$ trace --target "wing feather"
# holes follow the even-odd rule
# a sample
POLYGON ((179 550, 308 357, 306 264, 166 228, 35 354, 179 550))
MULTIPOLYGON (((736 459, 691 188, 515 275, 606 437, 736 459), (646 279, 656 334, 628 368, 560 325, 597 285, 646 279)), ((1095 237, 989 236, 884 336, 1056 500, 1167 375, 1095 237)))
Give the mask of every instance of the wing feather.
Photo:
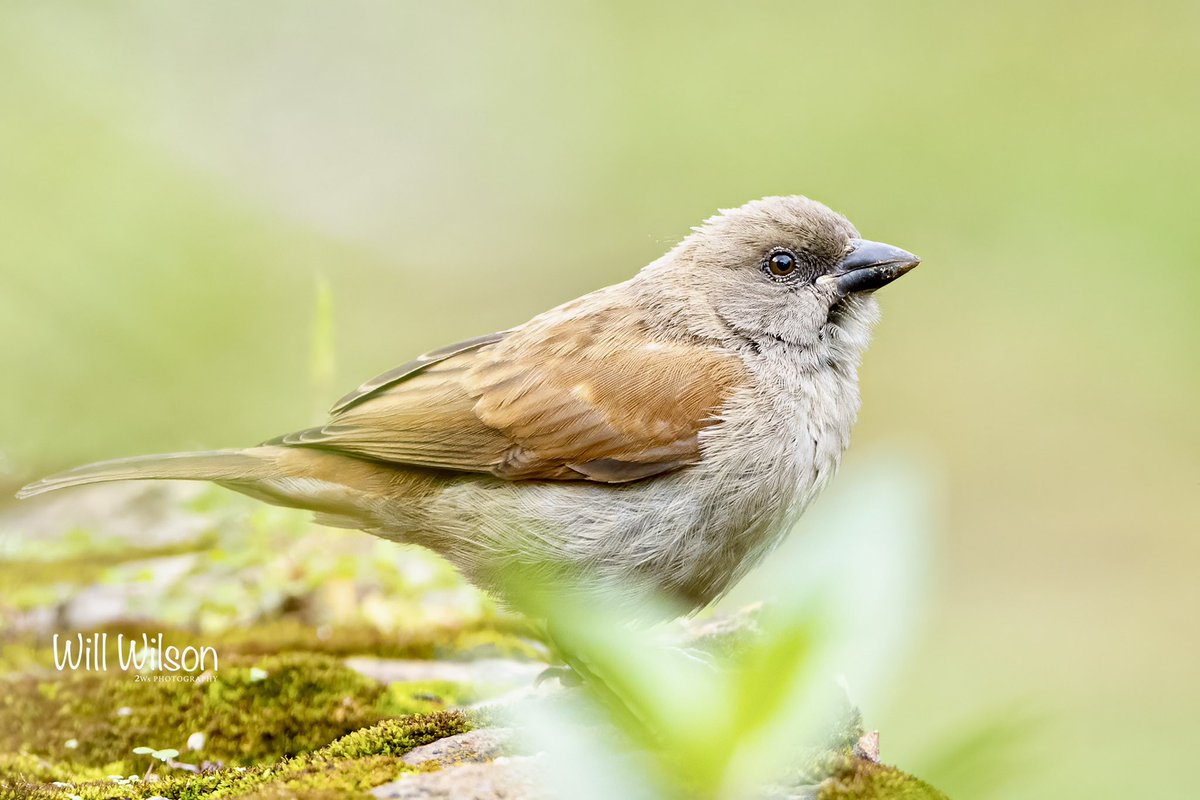
POLYGON ((290 434, 274 441, 286 445, 332 449, 376 460, 423 467, 485 473, 508 479, 587 480, 614 483, 636 480, 697 462, 701 458, 698 431, 715 422, 722 403, 749 379, 743 365, 734 355, 703 344, 664 341, 651 334, 636 310, 606 308, 591 314, 549 312, 523 327, 436 350, 368 382, 335 405, 334 416, 327 425, 290 434))
POLYGON ((433 364, 440 362, 464 352, 498 342, 510 332, 503 331, 480 336, 433 350, 421 355, 409 362, 386 372, 364 383, 354 391, 344 396, 335 403, 331 410, 331 414, 337 414, 364 400, 383 389, 393 386, 433 364))

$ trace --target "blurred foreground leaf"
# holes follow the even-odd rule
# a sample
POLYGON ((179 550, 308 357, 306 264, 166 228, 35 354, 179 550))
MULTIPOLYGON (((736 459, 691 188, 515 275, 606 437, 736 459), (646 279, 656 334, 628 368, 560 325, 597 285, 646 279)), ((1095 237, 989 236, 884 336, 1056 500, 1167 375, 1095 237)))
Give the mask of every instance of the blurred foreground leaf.
MULTIPOLYGON (((860 730, 857 712, 847 714, 836 676, 851 673, 864 685, 878 687, 893 670, 920 616, 925 589, 930 525, 928 482, 911 462, 891 455, 867 466, 804 529, 818 525, 819 535, 801 537, 775 553, 754 586, 770 586, 771 599, 755 621, 756 633, 727 651, 705 652, 666 643, 663 630, 631 625, 619 605, 581 600, 564 585, 563 591, 521 595, 522 576, 513 573, 514 594, 527 600, 522 610, 549 619, 553 638, 564 658, 584 679, 587 701, 583 706, 543 707, 537 712, 536 743, 549 753, 557 790, 579 797, 663 797, 714 798, 760 796, 767 786, 817 792, 820 785, 842 797, 903 796, 870 794, 873 786, 906 787, 912 797, 941 796, 920 782, 854 753, 860 730), (614 738, 597 731, 620 731, 614 738), (582 789, 580 775, 590 776, 582 789)), ((628 587, 638 596, 645 587, 628 587)))

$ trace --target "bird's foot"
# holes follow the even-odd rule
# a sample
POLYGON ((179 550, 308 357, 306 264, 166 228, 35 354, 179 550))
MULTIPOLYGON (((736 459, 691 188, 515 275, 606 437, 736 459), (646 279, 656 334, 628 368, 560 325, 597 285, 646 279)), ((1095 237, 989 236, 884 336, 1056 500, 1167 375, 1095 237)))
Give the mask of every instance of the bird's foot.
POLYGON ((584 681, 577 672, 569 666, 563 665, 557 666, 550 666, 543 670, 535 679, 534 686, 539 687, 544 683, 551 680, 557 680, 563 687, 570 688, 581 686, 584 681))

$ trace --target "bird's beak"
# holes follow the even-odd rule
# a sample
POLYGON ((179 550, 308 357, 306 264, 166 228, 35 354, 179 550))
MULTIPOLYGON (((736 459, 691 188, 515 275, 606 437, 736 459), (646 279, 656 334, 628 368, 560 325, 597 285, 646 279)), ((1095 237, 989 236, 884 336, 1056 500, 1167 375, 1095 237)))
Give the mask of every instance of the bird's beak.
POLYGON ((818 283, 833 284, 838 294, 844 296, 854 293, 863 293, 877 290, 908 272, 921 262, 918 257, 902 249, 883 243, 866 240, 856 239, 850 241, 854 248, 838 266, 834 272, 818 279, 818 283))

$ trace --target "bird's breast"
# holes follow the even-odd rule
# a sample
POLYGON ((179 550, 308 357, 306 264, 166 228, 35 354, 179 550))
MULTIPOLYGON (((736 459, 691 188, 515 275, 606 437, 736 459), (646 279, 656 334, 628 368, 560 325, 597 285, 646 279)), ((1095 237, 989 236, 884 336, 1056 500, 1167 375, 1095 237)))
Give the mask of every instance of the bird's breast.
POLYGON ((852 372, 829 369, 807 371, 784 364, 772 364, 759 370, 757 383, 733 395, 722 411, 721 422, 704 432, 702 446, 705 461, 697 471, 697 481, 706 485, 711 513, 705 521, 706 554, 696 566, 696 580, 713 598, 724 591, 777 544, 793 522, 829 481, 847 445, 859 404, 857 386, 852 372))

